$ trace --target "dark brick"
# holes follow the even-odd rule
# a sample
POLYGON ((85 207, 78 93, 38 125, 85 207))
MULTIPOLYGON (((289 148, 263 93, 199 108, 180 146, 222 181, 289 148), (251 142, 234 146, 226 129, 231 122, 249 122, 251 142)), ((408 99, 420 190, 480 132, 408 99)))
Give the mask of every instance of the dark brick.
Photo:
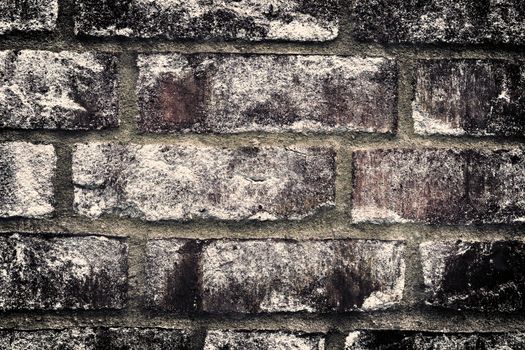
POLYGON ((466 349, 478 350, 498 349, 521 350, 525 341, 525 335, 521 333, 441 333, 379 330, 377 331, 358 331, 352 332, 347 336, 346 341, 345 350, 444 350, 453 350, 466 349))
POLYGON ((397 68, 393 61, 382 58, 365 58, 334 56, 260 55, 199 55, 158 54, 138 56, 140 71, 138 89, 140 115, 138 119, 139 130, 146 132, 174 132, 179 131, 229 133, 256 131, 330 132, 339 131, 356 131, 389 133, 394 132, 397 89, 397 68))
POLYGON ((458 0, 453 2, 446 0, 419 0, 415 1, 397 0, 362 0, 356 1, 353 8, 354 36, 361 41, 369 41, 387 43, 443 43, 466 44, 516 44, 520 45, 525 43, 525 3, 521 0, 458 0))
POLYGON ((509 312, 525 309, 524 297, 525 291, 525 243, 518 241, 473 242, 446 242, 428 242, 421 244, 420 249, 422 257, 425 283, 428 298, 427 302, 432 305, 460 310, 466 309, 509 312))
POLYGON ((85 34, 95 36, 118 36, 148 38, 160 37, 170 39, 242 39, 254 41, 267 40, 322 41, 334 39, 338 33, 338 21, 336 13, 338 8, 337 0, 283 0, 271 3, 261 0, 248 0, 204 2, 197 0, 174 1, 158 0, 149 1, 129 0, 76 0, 76 9, 75 30, 77 34, 85 34))
POLYGON ((524 62, 516 62, 500 60, 420 60, 417 65, 416 74, 416 93, 413 108, 414 125, 416 133, 425 134, 464 135, 482 136, 486 135, 507 136, 525 136, 525 130, 525 70, 524 62))
POLYGON ((45 129, 87 130, 118 126, 117 108, 117 83, 116 58, 108 54, 94 53, 55 52, 24 50, 22 51, 0 51, 0 128, 45 129))
POLYGON ((403 245, 396 241, 336 240, 295 241, 289 240, 216 240, 199 242, 177 239, 151 240, 147 246, 147 266, 146 299, 149 307, 163 310, 180 312, 201 311, 212 313, 341 312, 356 310, 375 310, 391 307, 401 300, 404 287, 404 274, 403 245))
POLYGON ((0 34, 3 34, 17 31, 26 32, 51 31, 55 29, 58 15, 58 0, 33 0, 29 1, 11 0, 2 0, 0 3, 0 34))
POLYGON ((23 310, 96 309, 120 309, 125 305, 127 286, 127 244, 119 240, 93 236, 77 237, 43 236, 19 234, 0 235, 0 310, 23 310))
POLYGON ((52 179, 54 175, 56 166, 56 157, 54 147, 50 145, 33 144, 24 142, 5 142, 0 144, 0 218, 13 217, 42 218, 49 216, 54 211, 53 200, 53 188, 52 179))
POLYGON ((189 332, 173 329, 147 328, 67 328, 69 329, 21 330, 0 330, 0 345, 5 346, 1 349, 17 350, 40 349, 81 350, 141 350, 145 349, 154 350, 187 350, 194 349, 189 332))
POLYGON ((203 146, 150 144, 146 145, 106 143, 77 144, 73 156, 73 178, 75 186, 75 204, 77 212, 94 218, 106 213, 139 218, 147 221, 207 219, 232 220, 298 220, 314 214, 323 208, 333 208, 335 199, 335 154, 331 149, 308 147, 248 147, 232 149, 203 146))
POLYGON ((417 222, 435 224, 513 223, 523 222, 525 215, 525 164, 523 150, 519 149, 504 150, 412 149, 398 149, 382 150, 356 151, 353 156, 353 167, 352 214, 354 222, 372 222, 381 223, 404 222, 417 222))
POLYGON ((207 334, 204 348, 207 350, 241 349, 246 350, 257 350, 261 349, 284 350, 297 349, 304 350, 325 350, 325 342, 324 335, 320 334, 311 334, 284 332, 268 331, 218 331, 209 331, 207 334))

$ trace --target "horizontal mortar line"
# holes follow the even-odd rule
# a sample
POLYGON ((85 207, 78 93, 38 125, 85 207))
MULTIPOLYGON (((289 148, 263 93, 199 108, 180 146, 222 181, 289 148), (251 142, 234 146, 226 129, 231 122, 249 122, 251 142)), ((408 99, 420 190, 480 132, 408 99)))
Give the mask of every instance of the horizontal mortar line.
POLYGON ((133 313, 122 315, 113 315, 106 313, 98 313, 94 315, 85 315, 79 312, 71 313, 60 312, 53 315, 44 313, 29 313, 3 314, 0 323, 0 329, 37 329, 83 327, 144 327, 182 329, 192 330, 206 328, 206 329, 271 330, 313 332, 324 332, 336 330, 343 333, 359 329, 449 332, 496 332, 525 331, 525 319, 524 315, 494 313, 486 314, 475 314, 463 312, 447 312, 439 310, 420 310, 416 311, 387 311, 362 314, 353 313, 349 314, 333 314, 299 315, 295 314, 267 315, 218 315, 214 316, 198 315, 187 316, 173 315, 153 315, 145 313, 133 313))
POLYGON ((358 239, 403 240, 416 243, 428 240, 453 239, 485 240, 523 238, 525 231, 525 224, 507 225, 459 226, 444 226, 416 224, 396 224, 386 225, 364 224, 352 224, 350 220, 330 219, 328 226, 325 220, 305 222, 254 223, 250 222, 229 223, 217 221, 181 223, 177 222, 145 222, 138 220, 122 218, 100 219, 91 222, 81 219, 57 220, 45 222, 24 219, 0 220, 0 232, 7 233, 30 233, 82 235, 102 235, 119 237, 142 238, 160 238, 227 239, 281 238, 286 239, 322 239, 353 238, 358 239))
POLYGON ((11 37, 4 37, 0 45, 1 50, 21 50, 25 49, 59 51, 64 50, 87 51, 104 51, 112 53, 168 53, 172 52, 183 53, 229 53, 236 54, 240 53, 269 54, 314 54, 370 56, 398 56, 414 58, 426 58, 431 57, 448 59, 469 57, 476 58, 525 58, 525 54, 522 47, 512 47, 504 48, 496 46, 492 47, 468 46, 445 46, 389 44, 385 45, 370 43, 359 43, 343 38, 331 42, 319 43, 285 42, 202 42, 167 41, 138 41, 117 39, 109 40, 82 40, 74 39, 67 41, 46 38, 43 45, 42 40, 11 37))
POLYGON ((422 148, 431 147, 453 147, 460 148, 479 147, 496 149, 506 147, 524 147, 525 138, 499 137, 475 137, 463 136, 459 137, 441 136, 427 136, 404 134, 402 136, 375 134, 354 133, 350 132, 343 134, 305 134, 283 133, 256 133, 230 134, 146 134, 121 132, 117 130, 78 132, 27 130, 0 130, 0 142, 17 141, 68 144, 92 142, 113 142, 143 144, 182 144, 194 142, 198 145, 225 146, 232 146, 280 143, 284 145, 301 144, 299 143, 310 144, 331 143, 342 147, 365 148, 374 148, 397 147, 401 148, 414 147, 422 148))

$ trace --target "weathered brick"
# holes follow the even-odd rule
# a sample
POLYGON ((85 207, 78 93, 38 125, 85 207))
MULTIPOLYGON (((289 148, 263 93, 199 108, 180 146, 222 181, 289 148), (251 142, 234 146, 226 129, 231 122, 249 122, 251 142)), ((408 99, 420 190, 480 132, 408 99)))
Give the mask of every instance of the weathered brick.
POLYGON ((427 303, 431 305, 454 309, 493 310, 507 312, 525 309, 525 301, 523 296, 525 292, 525 244, 520 241, 468 242, 457 241, 456 242, 445 241, 441 242, 424 242, 420 247, 422 258, 425 285, 428 296, 427 303))
POLYGON ((354 222, 412 222, 454 224, 493 223, 511 223, 524 221, 525 213, 525 162, 523 149, 499 150, 417 149, 398 149, 382 150, 356 151, 353 156, 353 169, 352 214, 354 222))
POLYGON ((420 134, 467 135, 480 136, 488 135, 505 136, 521 136, 525 135, 525 73, 524 62, 517 62, 501 60, 420 60, 417 65, 416 74, 415 100, 413 104, 413 115, 415 131, 420 134))
POLYGON ((380 350, 384 349, 395 350, 438 350, 480 349, 522 349, 525 342, 525 335, 522 333, 442 333, 378 330, 380 331, 356 331, 349 333, 346 339, 345 350, 380 350))
POLYGON ((242 39, 255 41, 266 40, 323 41, 334 39, 338 35, 337 0, 310 0, 306 1, 294 0, 281 0, 269 2, 261 0, 251 0, 202 2, 197 0, 175 0, 171 1, 159 0, 146 1, 134 0, 121 1, 103 0, 77 0, 75 27, 76 33, 97 36, 117 36, 148 38, 159 37, 170 39, 242 39))
POLYGON ((270 220, 287 219, 296 220, 312 215, 323 208, 334 206, 335 194, 335 154, 331 149, 308 147, 249 147, 233 149, 203 146, 150 144, 146 145, 107 143, 76 144, 73 156, 73 178, 75 186, 75 207, 80 214, 96 218, 103 214, 116 214, 150 221, 163 220, 188 220, 200 218, 210 218, 224 220, 270 220))
POLYGON ((20 350, 33 349, 92 350, 115 349, 138 350, 146 349, 157 350, 186 350, 195 349, 191 345, 189 332, 173 329, 145 328, 68 328, 66 329, 24 330, 0 330, 0 345, 5 345, 1 349, 20 350))
POLYGON ((147 132, 173 132, 178 131, 232 133, 255 131, 282 131, 313 132, 354 131, 391 133, 395 130, 397 71, 395 61, 383 58, 365 58, 334 56, 264 55, 206 55, 156 54, 139 56, 140 71, 138 89, 140 115, 138 119, 139 130, 147 132))
POLYGON ((55 29, 58 15, 58 0, 34 0, 30 1, 8 0, 4 0, 0 2, 0 34, 3 34, 18 31, 26 32, 45 31, 51 31, 55 29))
POLYGON ((400 43, 444 43, 467 44, 516 44, 520 45, 525 43, 525 3, 521 0, 458 0, 453 2, 446 0, 429 0, 416 2, 403 0, 361 0, 353 3, 354 37, 361 41, 400 43))
POLYGON ((43 236, 20 234, 0 235, 0 310, 28 310, 91 309, 122 308, 126 302, 127 279, 127 244, 119 240, 93 236, 72 237, 62 236, 43 236))
POLYGON ((54 211, 53 202, 53 187, 52 180, 56 166, 56 157, 53 145, 41 145, 22 142, 5 142, 0 144, 0 218, 15 217, 41 218, 49 215, 54 211))
POLYGON ((261 349, 284 350, 296 349, 307 350, 325 350, 325 342, 324 335, 320 334, 309 334, 285 332, 267 331, 208 331, 205 342, 204 350, 221 350, 225 349, 234 350, 254 350, 261 349))
POLYGON ((21 51, 0 51, 0 128, 43 129, 87 130, 118 126, 117 108, 117 87, 116 58, 108 54, 88 52, 84 53, 23 50, 21 51))
POLYGON ((404 246, 399 242, 356 240, 321 240, 303 241, 281 240, 222 240, 198 241, 175 239, 149 241, 147 246, 146 299, 149 307, 159 309, 179 312, 202 311, 209 313, 336 312, 383 309, 393 306, 401 300, 404 287, 404 261, 402 257, 404 246))

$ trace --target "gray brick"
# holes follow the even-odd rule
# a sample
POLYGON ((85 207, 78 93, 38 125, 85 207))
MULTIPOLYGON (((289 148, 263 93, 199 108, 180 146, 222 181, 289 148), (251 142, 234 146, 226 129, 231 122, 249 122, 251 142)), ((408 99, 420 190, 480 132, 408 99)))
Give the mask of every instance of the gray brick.
POLYGON ((413 105, 413 113, 415 132, 421 134, 466 135, 483 136, 487 135, 506 136, 521 136, 525 135, 525 76, 524 62, 518 62, 499 60, 420 60, 417 65, 416 74, 416 93, 413 105))
POLYGON ((108 54, 96 53, 55 52, 25 50, 21 51, 0 51, 0 128, 82 130, 101 129, 118 125, 117 108, 117 87, 116 58, 108 54))
POLYGON ((44 218, 54 212, 53 188, 52 179, 54 175, 56 166, 56 157, 53 145, 41 145, 22 142, 5 142, 0 144, 0 218, 13 217, 44 218))
POLYGON ((284 350, 294 349, 309 350, 325 350, 325 340, 323 335, 319 334, 307 334, 286 332, 264 331, 219 331, 209 331, 207 334, 204 347, 205 350, 220 350, 224 349, 235 350, 256 350, 261 349, 284 350))
POLYGON ((454 241, 445 241, 441 242, 424 242, 420 247, 422 258, 425 285, 428 297, 427 303, 434 306, 462 310, 469 309, 473 310, 511 312, 524 309, 525 279, 525 244, 519 241, 468 242, 454 241))
POLYGON ((147 328, 75 328, 31 330, 0 330, 0 344, 2 349, 17 350, 38 349, 49 350, 53 349, 68 350, 91 350, 114 349, 139 350, 145 349, 154 350, 188 350, 193 349, 189 332, 175 329, 147 328))
POLYGON ((171 1, 159 0, 147 1, 133 0, 116 2, 112 0, 76 0, 76 8, 75 31, 79 34, 85 34, 95 36, 117 36, 148 38, 159 37, 170 39, 242 39, 255 41, 266 40, 323 41, 334 39, 338 35, 337 0, 312 0, 308 1, 290 0, 282 0, 269 2, 261 0, 247 0, 231 1, 221 0, 210 2, 204 2, 196 0, 175 0, 171 1))
POLYGON ((466 44, 515 44, 520 45, 525 43, 525 3, 521 0, 458 0, 453 2, 446 0, 429 0, 422 2, 415 2, 403 0, 359 0, 353 5, 354 35, 359 41, 369 41, 387 43, 443 43, 466 44))
POLYGON ((73 156, 73 179, 75 186, 75 207, 80 214, 96 218, 103 214, 114 214, 151 221, 164 220, 216 219, 223 220, 273 220, 284 219, 297 220, 312 215, 321 209, 333 207, 335 198, 335 155, 331 149, 302 147, 249 147, 232 149, 203 146, 150 144, 146 145, 106 143, 76 144, 73 156))
POLYGON ((34 0, 30 1, 4 0, 0 4, 0 34, 15 32, 17 31, 26 32, 53 31, 56 27, 56 23, 58 15, 58 0, 34 0))
POLYGON ((120 240, 93 236, 71 237, 13 234, 0 236, 0 304, 0 310, 49 310, 72 309, 120 309, 125 305, 127 286, 127 244, 120 240))
POLYGON ((322 132, 353 131, 390 133, 394 131, 396 111, 397 70, 395 62, 384 58, 365 58, 334 56, 264 55, 200 55, 157 54, 139 56, 140 71, 138 89, 140 115, 138 119, 139 130, 149 132, 174 132, 178 131, 228 133, 255 131, 278 132, 322 132))
POLYGON ((525 342, 525 335, 522 333, 442 333, 420 332, 389 330, 367 331, 366 330, 350 332, 346 339, 345 350, 380 350, 384 349, 399 350, 438 350, 481 349, 502 349, 517 350, 522 349, 525 342))
POLYGON ((436 224, 518 223, 524 221, 525 213, 525 161, 522 149, 497 150, 421 149, 395 149, 385 150, 380 149, 354 152, 353 163, 352 215, 354 222, 396 223, 411 222, 436 224))
POLYGON ((281 240, 226 240, 198 241, 175 239, 149 241, 147 247, 147 266, 146 299, 150 308, 179 312, 203 311, 209 313, 255 313, 300 312, 318 313, 379 310, 398 304, 403 295, 405 265, 402 257, 404 246, 399 242, 356 240, 321 240, 303 241, 281 240))

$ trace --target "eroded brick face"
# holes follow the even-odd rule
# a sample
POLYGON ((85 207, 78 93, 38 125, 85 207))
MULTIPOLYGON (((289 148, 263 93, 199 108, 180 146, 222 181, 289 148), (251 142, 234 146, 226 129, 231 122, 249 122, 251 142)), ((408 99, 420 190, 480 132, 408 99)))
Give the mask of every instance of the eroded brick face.
POLYGON ((420 332, 397 331, 355 331, 349 333, 346 339, 345 346, 345 350, 379 350, 383 349, 396 350, 434 350, 479 349, 521 349, 525 341, 525 335, 521 333, 442 333, 420 332))
POLYGON ((35 349, 50 349, 73 350, 83 349, 88 350, 118 349, 135 350, 149 349, 154 350, 188 350, 193 349, 191 336, 189 332, 175 329, 145 328, 112 328, 101 327, 97 328, 75 328, 31 330, 0 330, 0 345, 6 346, 2 349, 18 350, 35 349))
POLYGON ((313 350, 325 350, 325 340, 323 335, 319 334, 306 334, 286 332, 262 332, 248 331, 208 331, 205 341, 204 349, 209 350, 234 349, 244 349, 248 350, 263 349, 286 350, 290 349, 313 350))
POLYGON ((434 43, 479 44, 485 43, 498 44, 525 44, 525 27, 522 22, 525 17, 525 3, 520 0, 460 0, 452 2, 445 0, 409 1, 401 0, 362 0, 354 2, 353 15, 355 24, 353 34, 359 41, 370 41, 386 43, 434 43))
POLYGON ((523 221, 525 210, 524 202, 525 194, 524 187, 525 183, 523 153, 522 149, 498 150, 418 149, 373 150, 353 152, 353 171, 352 214, 354 222, 374 222, 378 223, 411 222, 454 224, 493 223, 515 223, 523 221))
POLYGON ((403 245, 395 241, 337 240, 304 241, 270 240, 223 240, 201 241, 169 239, 150 241, 147 246, 147 302, 150 307, 167 311, 185 312, 200 311, 211 313, 254 313, 299 312, 319 313, 385 309, 399 303, 403 294, 405 265, 402 257, 403 245))
POLYGON ((0 34, 16 32, 30 32, 51 31, 55 29, 58 15, 58 0, 34 0, 30 1, 8 0, 3 0, 0 4, 0 34))
POLYGON ((55 149, 52 145, 35 144, 24 142, 5 142, 0 144, 0 218, 22 217, 31 218, 41 218, 50 216, 54 211, 53 185, 52 181, 55 173, 56 163, 55 149))
POLYGON ((139 130, 146 132, 174 132, 178 131, 195 132, 233 133, 253 131, 280 132, 318 132, 355 131, 389 133, 394 131, 396 111, 397 68, 392 60, 381 58, 365 58, 333 56, 261 55, 201 55, 159 54, 155 55, 140 55, 138 63, 140 71, 138 89, 140 115, 138 119, 139 130))
POLYGON ((413 104, 413 115, 415 132, 421 134, 463 135, 484 136, 521 136, 525 135, 525 73, 523 62, 517 62, 498 60, 420 60, 417 65, 416 76, 415 100, 413 104))
POLYGON ((90 52, 80 53, 67 51, 59 52, 23 50, 21 51, 0 51, 0 128, 86 130, 99 129, 118 126, 118 116, 116 58, 108 54, 90 52))
POLYGON ((127 244, 120 240, 94 236, 72 237, 49 237, 21 234, 0 235, 0 302, 0 310, 50 310, 73 309, 119 309, 125 307, 127 288, 127 244))
POLYGON ((335 153, 329 148, 295 147, 282 148, 274 147, 250 147, 233 149, 199 146, 183 146, 154 144, 144 145, 105 143, 77 144, 73 157, 73 179, 75 186, 75 206, 79 214, 95 218, 103 214, 113 214, 138 218, 149 221, 168 220, 216 219, 223 220, 298 220, 312 215, 324 208, 333 207, 335 198, 335 153))
POLYGON ((338 5, 336 0, 317 1, 281 0, 269 2, 260 0, 220 1, 207 2, 192 0, 156 0, 147 2, 138 0, 113 1, 109 0, 76 0, 76 10, 75 31, 79 34, 85 34, 95 36, 120 36, 146 38, 160 37, 170 39, 242 39, 254 41, 267 40, 320 41, 333 40, 338 34, 338 20, 336 12, 338 5))
POLYGON ((525 244, 520 241, 471 242, 445 242, 427 242, 420 245, 425 283, 429 304, 436 306, 461 310, 467 309, 487 311, 501 311, 505 312, 523 310, 524 306, 525 277, 523 271, 523 266, 525 262, 525 244))

